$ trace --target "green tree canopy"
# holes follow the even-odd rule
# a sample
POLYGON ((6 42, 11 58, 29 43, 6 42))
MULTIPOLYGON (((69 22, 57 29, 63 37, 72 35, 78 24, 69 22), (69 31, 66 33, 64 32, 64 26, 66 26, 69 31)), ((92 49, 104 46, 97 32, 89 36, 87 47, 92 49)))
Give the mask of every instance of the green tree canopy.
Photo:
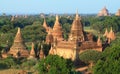
POLYGON ((47 57, 39 62, 39 65, 38 70, 40 74, 69 74, 72 67, 72 64, 71 64, 69 59, 69 62, 66 60, 56 55, 48 55, 47 57))
POLYGON ((85 51, 79 55, 80 60, 87 63, 93 62, 97 62, 97 59, 98 61, 101 57, 101 52, 94 50, 87 50, 85 51))

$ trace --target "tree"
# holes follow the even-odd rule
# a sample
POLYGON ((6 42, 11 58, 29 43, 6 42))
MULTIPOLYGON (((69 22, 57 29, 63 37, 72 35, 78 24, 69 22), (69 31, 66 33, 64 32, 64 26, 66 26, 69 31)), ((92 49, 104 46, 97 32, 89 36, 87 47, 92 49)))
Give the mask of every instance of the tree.
POLYGON ((48 55, 45 59, 41 60, 38 65, 39 65, 38 70, 40 74, 69 74, 71 70, 72 67, 70 66, 72 66, 70 62, 68 64, 67 60, 64 59, 56 55, 48 55))
POLYGON ((120 71, 120 65, 119 67, 120 63, 120 44, 116 44, 115 46, 114 44, 110 46, 111 47, 106 48, 102 55, 101 61, 100 59, 96 64, 94 68, 94 74, 119 74, 120 73, 119 69, 120 71))
POLYGON ((95 62, 93 63, 97 62, 97 59, 98 61, 101 57, 101 52, 94 50, 87 50, 85 51, 79 55, 80 60, 86 63, 95 62))

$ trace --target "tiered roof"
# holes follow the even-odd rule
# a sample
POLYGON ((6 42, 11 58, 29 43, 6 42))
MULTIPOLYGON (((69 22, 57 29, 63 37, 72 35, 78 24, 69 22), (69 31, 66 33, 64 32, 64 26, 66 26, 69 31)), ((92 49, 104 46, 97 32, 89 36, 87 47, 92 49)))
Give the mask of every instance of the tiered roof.
POLYGON ((55 39, 56 37, 58 41, 62 41, 63 39, 63 34, 61 33, 63 33, 61 25, 59 22, 59 18, 57 14, 56 16, 56 20, 55 23, 53 27, 53 31, 52 34, 55 39))
POLYGON ((69 40, 75 40, 73 39, 77 40, 76 39, 80 41, 84 41, 84 34, 83 29, 83 25, 81 21, 81 19, 78 14, 78 13, 77 11, 76 16, 72 24, 71 31, 69 38, 69 40))

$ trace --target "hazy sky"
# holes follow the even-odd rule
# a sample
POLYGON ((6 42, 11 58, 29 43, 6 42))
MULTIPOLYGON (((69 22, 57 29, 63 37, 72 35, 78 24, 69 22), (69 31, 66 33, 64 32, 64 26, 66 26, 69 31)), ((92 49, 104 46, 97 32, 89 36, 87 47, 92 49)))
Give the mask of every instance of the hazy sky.
POLYGON ((116 12, 120 7, 120 0, 0 0, 0 13, 4 13, 2 12, 10 14, 12 13, 17 14, 19 13, 20 14, 24 13, 22 14, 30 14, 45 13, 75 13, 77 8, 80 14, 81 13, 97 13, 105 6, 106 6, 110 13, 116 13, 116 12))

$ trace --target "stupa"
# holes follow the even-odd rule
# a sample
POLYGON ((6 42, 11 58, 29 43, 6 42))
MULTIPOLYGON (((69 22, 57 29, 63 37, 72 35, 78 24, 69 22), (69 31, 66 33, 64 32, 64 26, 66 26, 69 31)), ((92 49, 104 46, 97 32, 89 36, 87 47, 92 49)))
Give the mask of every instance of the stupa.
POLYGON ((9 49, 11 50, 7 53, 10 54, 15 57, 18 56, 19 53, 19 57, 28 57, 29 56, 29 52, 26 48, 26 47, 24 43, 24 39, 23 41, 22 35, 20 29, 19 27, 15 37, 14 42, 11 48, 9 49))
POLYGON ((118 16, 120 16, 120 10, 119 8, 115 15, 118 16))
POLYGON ((107 8, 106 9, 106 5, 102 10, 101 9, 97 16, 109 16, 109 12, 107 8))
POLYGON ((53 31, 52 32, 53 38, 57 38, 58 41, 62 41, 63 39, 63 33, 61 25, 59 22, 59 18, 57 14, 56 16, 56 20, 55 23, 53 27, 53 31))

